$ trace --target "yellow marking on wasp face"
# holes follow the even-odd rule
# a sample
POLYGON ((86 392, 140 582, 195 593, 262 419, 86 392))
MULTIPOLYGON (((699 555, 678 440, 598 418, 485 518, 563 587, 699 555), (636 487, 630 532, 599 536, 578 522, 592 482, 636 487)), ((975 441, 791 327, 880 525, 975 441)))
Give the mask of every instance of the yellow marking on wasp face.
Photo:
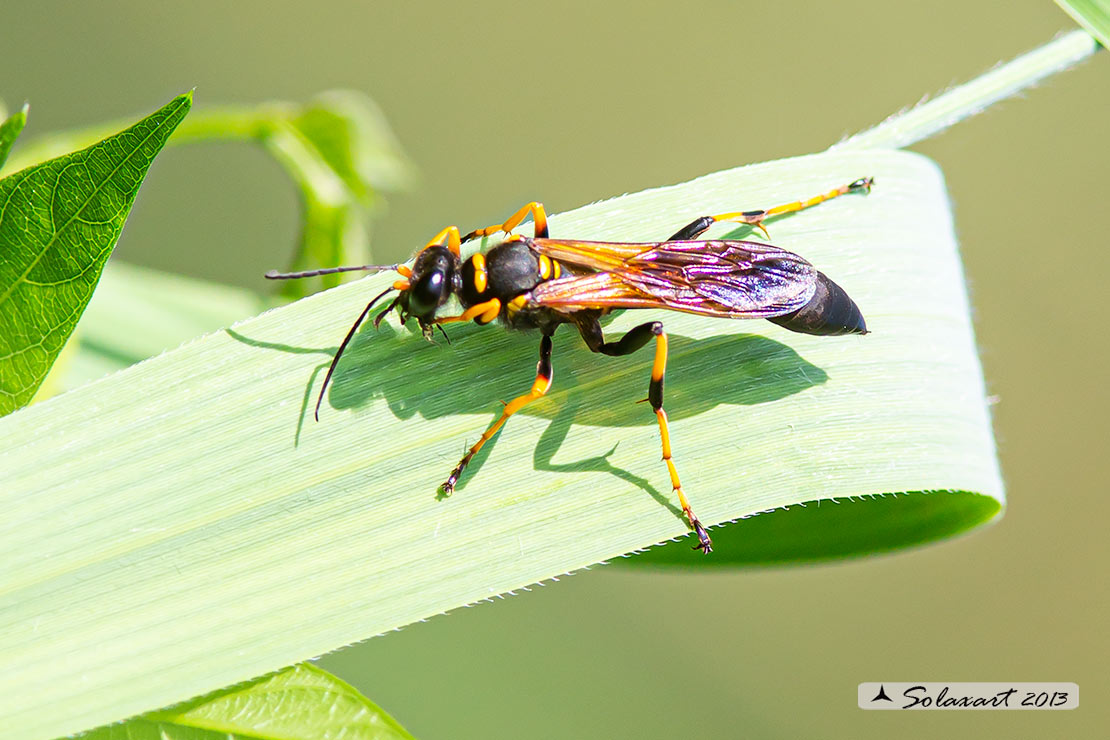
POLYGON ((479 295, 485 293, 488 285, 488 273, 486 267, 485 255, 477 253, 470 258, 474 267, 474 286, 476 291, 479 295))
POLYGON ((553 271, 551 259, 545 255, 540 255, 539 260, 539 275, 541 280, 545 281, 550 279, 553 271))
POLYGON ((553 273, 553 279, 559 279, 562 271, 561 266, 557 260, 552 259, 553 273))
POLYGON ((404 291, 410 289, 410 284, 408 280, 399 280, 394 282, 392 287, 396 290, 400 291, 404 291))

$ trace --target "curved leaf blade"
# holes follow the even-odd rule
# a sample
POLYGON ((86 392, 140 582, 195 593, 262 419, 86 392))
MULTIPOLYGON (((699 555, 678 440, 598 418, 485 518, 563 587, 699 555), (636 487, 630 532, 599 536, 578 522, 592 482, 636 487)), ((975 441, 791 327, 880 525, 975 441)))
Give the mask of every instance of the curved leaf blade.
POLYGON ((150 165, 191 105, 191 93, 180 96, 128 129, 86 149, 33 166, 0 180, 0 351, 0 416, 27 404, 47 374, 88 303, 104 265, 116 243, 131 206, 150 165))
MULTIPOLYGON (((592 356, 570 332, 555 336, 554 391, 512 419, 450 499, 437 501, 434 489, 501 406, 498 400, 533 382, 536 337, 468 326, 453 330, 453 344, 435 346, 390 324, 360 332, 339 366, 319 424, 311 422, 311 400, 339 340, 372 293, 391 279, 380 274, 264 314, 0 420, 0 653, 18 670, 0 671, 0 719, 23 738, 46 738, 114 721, 285 666, 390 629, 687 533, 666 481, 653 414, 643 405, 652 354, 615 359, 592 356)), ((666 401, 678 468, 701 520, 710 525, 801 502, 916 491, 961 491, 1004 501, 948 201, 939 171, 925 157, 893 151, 842 151, 755 165, 596 204, 551 218, 552 233, 599 239, 651 240, 704 213, 774 205, 870 174, 879 183, 871 196, 846 198, 769 224, 775 243, 803 254, 846 289, 867 314, 871 336, 814 337, 792 334, 767 322, 714 320, 665 312, 627 311, 606 326, 611 334, 651 318, 663 321, 672 339, 666 401)), ((957 516, 962 496, 943 495, 935 510, 957 516)), ((936 517, 921 524, 931 538, 953 531, 936 517)))
POLYGON ((80 740, 279 740, 314 740, 318 738, 351 738, 355 740, 412 740, 412 736, 387 713, 348 684, 323 670, 309 664, 299 664, 274 674, 193 700, 183 705, 149 713, 117 725, 107 726, 79 736, 80 740))

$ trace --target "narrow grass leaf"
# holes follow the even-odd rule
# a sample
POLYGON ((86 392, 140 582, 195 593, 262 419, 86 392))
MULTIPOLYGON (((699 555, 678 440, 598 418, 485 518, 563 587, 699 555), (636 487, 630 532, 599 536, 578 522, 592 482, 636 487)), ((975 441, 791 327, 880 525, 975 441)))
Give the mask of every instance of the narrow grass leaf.
POLYGON ((60 389, 69 390, 181 345, 203 334, 214 331, 255 314, 267 307, 266 299, 247 290, 111 260, 105 267, 101 281, 83 316, 76 335, 77 349, 58 381, 60 389))
POLYGON ((1057 4, 1066 12, 1082 27, 1095 38, 1105 47, 1110 47, 1110 0, 1056 0, 1057 4))
POLYGON ((389 715, 347 683, 310 664, 297 664, 278 673, 196 699, 179 706, 146 714, 118 725, 110 725, 79 736, 79 740, 315 740, 319 738, 348 738, 352 740, 411 740, 412 736, 389 715))
POLYGON ((985 73, 966 83, 959 85, 907 110, 894 114, 876 126, 854 135, 835 145, 831 149, 862 149, 907 147, 939 133, 962 120, 981 113, 994 104, 1026 89, 1052 75, 1071 68, 1089 57, 1101 47, 1086 31, 1077 30, 1059 37, 985 73))
POLYGON ((125 131, 82 150, 24 169, 0 180, 0 393, 0 414, 5 414, 28 403, 47 374, 80 317, 93 292, 151 162, 190 107, 192 95, 186 93, 125 131))
MULTIPOLYGON (((392 323, 359 331, 337 371, 318 425, 311 421, 311 403, 337 344, 367 300, 392 279, 379 274, 271 311, 0 420, 0 697, 0 718, 15 737, 48 738, 116 721, 280 668, 435 614, 686 534, 686 527, 668 486, 653 415, 645 404, 652 352, 622 359, 592 356, 570 330, 555 336, 553 392, 516 416, 477 459, 452 498, 439 501, 434 492, 465 448, 500 411, 500 403, 532 384, 538 338, 475 326, 452 327, 452 344, 431 344, 392 323)), ((873 174, 878 184, 870 196, 848 196, 768 224, 775 243, 806 256, 857 299, 873 333, 867 336, 813 337, 790 333, 768 322, 717 320, 669 312, 625 311, 605 326, 611 335, 651 318, 663 321, 672 339, 666 396, 676 461, 697 512, 711 526, 784 506, 816 516, 852 505, 832 502, 883 495, 892 514, 826 538, 816 556, 869 552, 943 537, 997 513, 1004 500, 947 197, 938 169, 922 156, 886 150, 825 153, 725 171, 683 184, 617 198, 551 217, 552 234, 601 239, 654 240, 704 213, 771 206, 873 174), (914 526, 886 531, 903 502, 914 526), (930 516, 919 516, 910 504, 927 499, 930 516)), ((759 518, 712 531, 722 550, 733 529, 740 542, 759 518)), ((688 539, 675 550, 699 566, 713 559, 690 551, 688 539)), ((711 235, 755 237, 744 228, 715 227, 711 235)), ((792 541, 804 547, 805 524, 792 541)))

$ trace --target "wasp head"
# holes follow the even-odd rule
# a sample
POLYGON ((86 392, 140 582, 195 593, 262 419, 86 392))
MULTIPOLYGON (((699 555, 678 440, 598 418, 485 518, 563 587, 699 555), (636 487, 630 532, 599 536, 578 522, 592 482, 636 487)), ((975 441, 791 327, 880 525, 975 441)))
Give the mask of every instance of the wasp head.
POLYGON ((412 274, 404 282, 408 285, 402 289, 395 302, 402 322, 411 317, 416 318, 425 335, 430 335, 436 313, 461 286, 460 260, 448 247, 434 245, 424 249, 418 254, 411 270, 412 274))

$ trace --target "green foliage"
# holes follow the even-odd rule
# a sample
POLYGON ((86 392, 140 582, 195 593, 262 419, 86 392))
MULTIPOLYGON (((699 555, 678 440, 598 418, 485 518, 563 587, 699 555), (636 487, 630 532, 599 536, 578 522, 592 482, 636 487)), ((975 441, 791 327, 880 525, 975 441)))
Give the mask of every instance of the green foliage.
POLYGON ((1105 47, 1110 47, 1110 0, 1056 0, 1057 4, 1063 9, 1082 27, 1105 47))
MULTIPOLYGON (((524 386, 532 377, 514 370, 535 347, 522 337, 461 326, 446 349, 390 325, 358 334, 327 398, 324 425, 305 428, 308 404, 346 323, 388 278, 379 276, 264 314, 0 421, 0 579, 10 606, 0 648, 22 671, 0 674, 5 730, 21 737, 45 737, 115 720, 280 667, 424 617, 685 534, 683 519, 665 489, 653 422, 629 400, 642 396, 650 359, 612 365, 587 354, 573 338, 556 340, 555 392, 525 411, 479 457, 453 499, 438 502, 432 493, 469 438, 495 415, 508 377, 524 386)), ((713 529, 718 550, 708 562, 681 543, 651 549, 642 562, 690 565, 802 561, 875 552, 951 535, 994 517, 1004 502, 946 197, 937 170, 921 158, 870 148, 908 145, 1093 52, 1090 38, 1078 31, 844 143, 840 151, 724 172, 681 185, 619 198, 551 218, 555 232, 600 239, 646 240, 674 229, 674 216, 776 203, 870 173, 880 184, 870 199, 851 198, 771 224, 777 241, 804 254, 843 284, 864 308, 874 335, 842 338, 791 336, 773 327, 658 313, 673 337, 667 400, 679 466, 702 520, 712 525, 767 511, 742 526, 713 529)), ((153 151, 133 146, 142 171, 102 164, 135 139, 112 138, 119 146, 78 152, 0 181, 11 210, 0 211, 0 238, 17 246, 1 268, 6 338, 55 353, 84 305, 115 236, 153 151), (82 238, 116 226, 106 248, 82 271, 93 250, 67 230, 76 221, 82 238), (27 254, 54 269, 41 277, 27 254), (99 176, 101 191, 74 171, 99 176)), ((405 163, 377 110, 353 94, 331 94, 307 105, 211 110, 182 124, 173 142, 229 138, 259 141, 281 161, 305 195, 305 233, 295 267, 362 261, 365 210, 381 191, 404 182, 405 163)), ((398 725, 343 684, 310 667, 301 666, 94 733, 90 737, 293 737, 328 730, 353 736, 408 737, 398 725)), ((256 298, 168 276, 119 268, 108 274, 111 291, 95 303, 75 368, 86 377, 124 366, 254 310, 256 298), (162 312, 152 332, 144 311, 162 312)), ((18 166, 66 151, 84 132, 16 151, 18 166)), ((7 151, 23 123, 16 115, 0 128, 0 154, 7 151)), ((607 326, 615 333, 646 317, 625 314, 607 326)))
MULTIPOLYGON (((12 147, 22 130, 27 120, 28 105, 25 104, 19 112, 9 117, 0 124, 0 168, 4 164, 12 147)), ((3 117, 2 111, 0 117, 3 117)))
POLYGON ((112 725, 78 736, 80 740, 310 740, 327 737, 361 740, 411 740, 412 736, 384 711, 357 692, 353 687, 320 669, 308 664, 298 664, 275 674, 192 700, 183 705, 148 713, 119 725, 112 725))
MULTIPOLYGON (((289 665, 386 630, 687 533, 662 467, 653 415, 641 404, 650 371, 650 352, 619 361, 590 355, 570 332, 556 336, 553 392, 521 413, 479 456, 453 498, 438 501, 434 492, 464 448, 500 410, 499 400, 532 382, 535 337, 471 326, 451 327, 452 345, 432 345, 393 324, 360 332, 340 365, 317 425, 309 407, 340 337, 388 275, 365 279, 258 316, 0 420, 1 572, 16 629, 0 634, 0 652, 20 656, 21 676, 0 676, 0 692, 14 709, 5 719, 22 736, 56 735, 108 722, 289 665), (48 512, 66 511, 64 527, 48 512)), ((672 338, 667 394, 676 460, 698 514, 711 526, 782 506, 804 511, 856 510, 857 527, 806 545, 815 517, 783 515, 779 535, 807 559, 871 551, 944 537, 997 513, 1002 494, 948 206, 938 171, 925 159, 897 151, 853 151, 811 156, 722 172, 685 184, 623 197, 551 217, 552 233, 602 239, 650 240, 699 213, 778 203, 869 174, 879 183, 872 195, 847 197, 769 224, 776 242, 801 252, 846 288, 867 314, 873 335, 841 338, 797 336, 765 322, 717 321, 675 313, 625 312, 606 326, 612 334, 651 317, 663 320, 672 338), (908 525, 887 531, 900 502, 918 501, 908 525), (885 510, 857 497, 934 490, 891 498, 885 510)), ((713 527, 723 557, 741 563, 753 555, 726 547, 730 528, 713 527)), ((687 566, 710 562, 682 541, 671 546, 687 566)))
POLYGON ((191 107, 191 94, 182 95, 135 125, 88 148, 30 167, 0 180, 0 247, 3 257, 0 267, 0 324, 6 328, 0 335, 0 414, 8 413, 28 403, 42 382, 76 324, 97 283, 104 264, 115 245, 138 190, 153 159, 191 107))
MULTIPOLYGON (((257 143, 276 159, 299 189, 302 203, 302 234, 290 269, 300 270, 339 264, 360 264, 368 261, 367 214, 381 199, 381 194, 403 188, 411 179, 411 169, 381 111, 366 95, 351 91, 329 91, 303 104, 276 101, 255 106, 212 106, 196 109, 170 138, 169 145, 202 143, 221 139, 257 143)), ((6 171, 38 162, 101 139, 111 127, 98 126, 91 129, 41 137, 16 152, 6 171)), ((281 292, 288 299, 299 298, 321 288, 337 286, 345 276, 331 275, 311 280, 283 282, 281 292)))

